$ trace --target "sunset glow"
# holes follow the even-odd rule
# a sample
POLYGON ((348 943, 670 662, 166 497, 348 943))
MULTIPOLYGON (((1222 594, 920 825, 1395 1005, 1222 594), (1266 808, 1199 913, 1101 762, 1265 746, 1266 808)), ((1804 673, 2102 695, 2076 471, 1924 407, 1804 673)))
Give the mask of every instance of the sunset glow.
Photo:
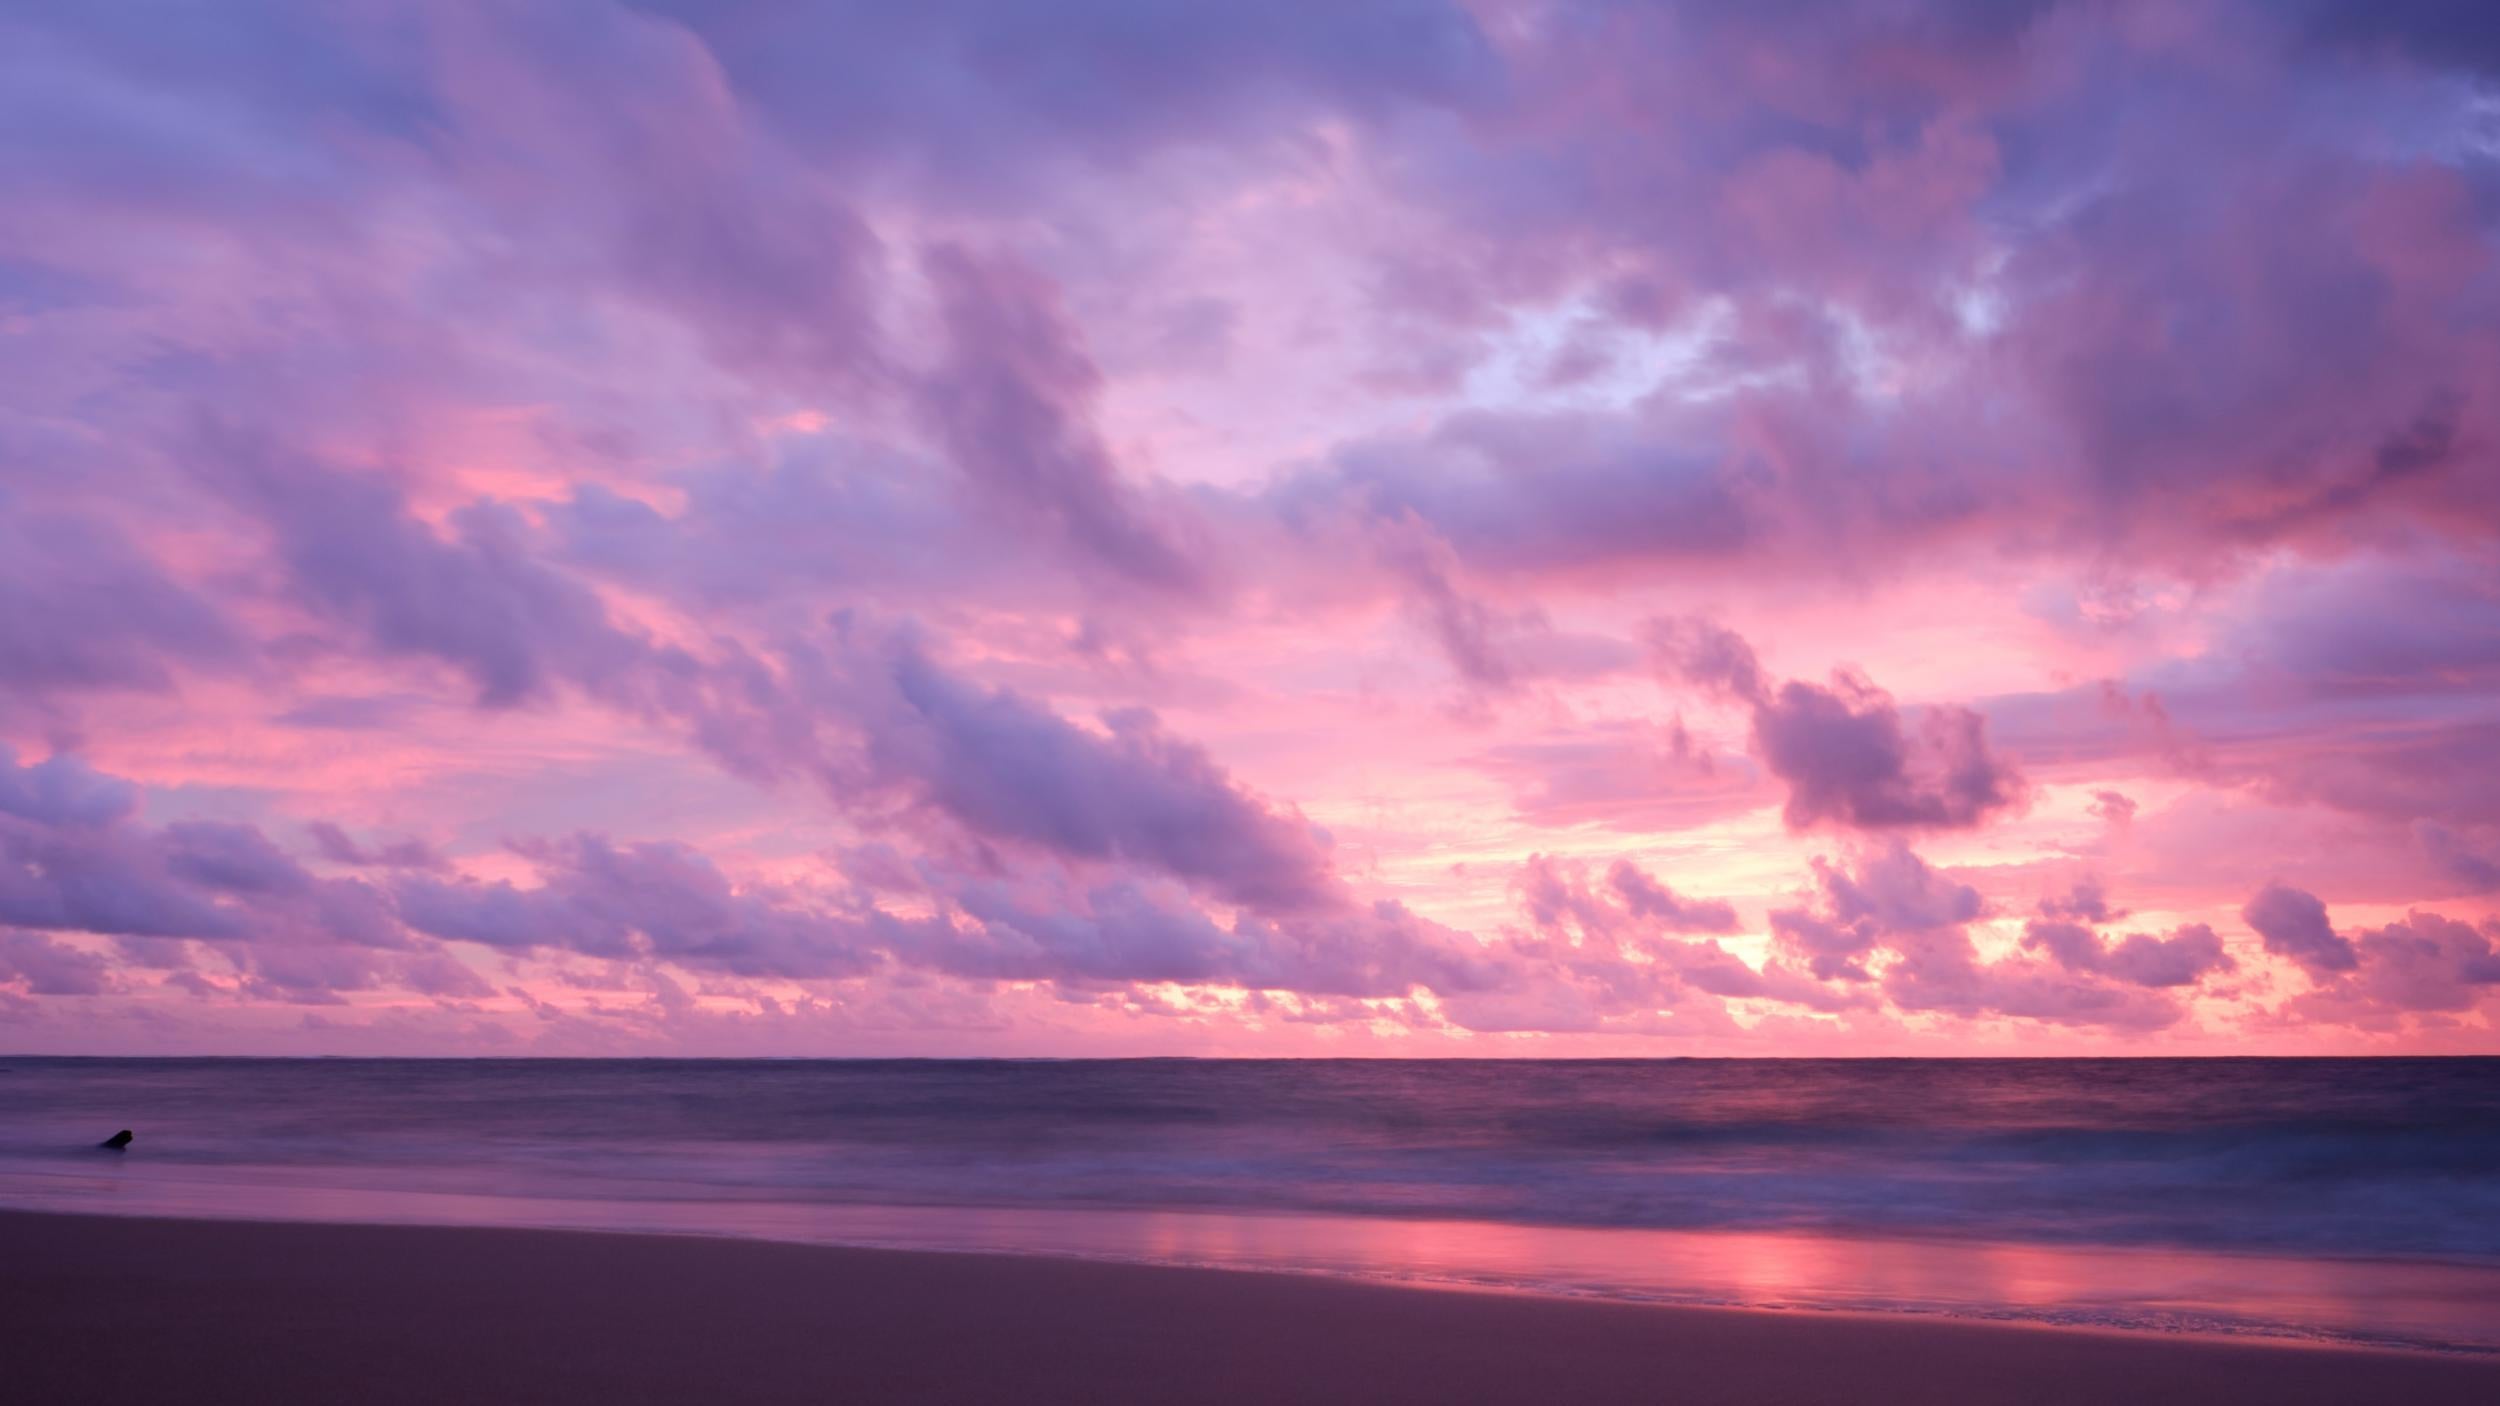
POLYGON ((381 3, 17 9, 0 30, 0 1037, 10 1052, 1495 1055, 2500 1052, 2500 30, 2427 7, 2257 3, 1615 5, 1594 0, 1291 0, 1240 6, 381 3))

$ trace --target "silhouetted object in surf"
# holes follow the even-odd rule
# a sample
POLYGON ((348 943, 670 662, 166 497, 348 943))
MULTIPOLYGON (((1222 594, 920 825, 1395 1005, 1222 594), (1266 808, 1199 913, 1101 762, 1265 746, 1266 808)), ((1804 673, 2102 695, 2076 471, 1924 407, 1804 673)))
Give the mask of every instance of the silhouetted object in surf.
POLYGON ((125 1128, 97 1145, 102 1149, 119 1152, 125 1150, 133 1140, 133 1133, 125 1128))

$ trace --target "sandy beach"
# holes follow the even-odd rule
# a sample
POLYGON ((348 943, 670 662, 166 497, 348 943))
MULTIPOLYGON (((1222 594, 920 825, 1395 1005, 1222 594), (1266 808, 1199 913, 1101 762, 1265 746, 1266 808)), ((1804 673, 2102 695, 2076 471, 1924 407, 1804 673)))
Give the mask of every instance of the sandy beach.
POLYGON ((1913 1319, 1655 1307, 1383 1286, 1318 1278, 1007 1257, 858 1250, 715 1239, 506 1230, 189 1221, 0 1212, 0 1352, 12 1399, 42 1403, 415 1402, 1192 1401, 1835 1403, 2371 1402, 2480 1403, 2500 1399, 2500 1358, 2377 1352, 1913 1319))

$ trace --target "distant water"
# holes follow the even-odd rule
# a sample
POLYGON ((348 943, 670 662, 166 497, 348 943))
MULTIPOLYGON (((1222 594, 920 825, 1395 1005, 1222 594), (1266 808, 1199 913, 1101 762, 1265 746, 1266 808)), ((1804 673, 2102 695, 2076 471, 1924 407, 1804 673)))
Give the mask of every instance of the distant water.
POLYGON ((2154 1329, 2262 1333, 2500 1350, 2500 1060, 1374 1061, 681 1061, 92 1060, 0 1059, 0 1206, 141 1213, 605 1227, 1207 1263, 1676 1301, 1952 1313, 2154 1329), (91 1144, 125 1126, 138 1142, 119 1157, 91 1144))

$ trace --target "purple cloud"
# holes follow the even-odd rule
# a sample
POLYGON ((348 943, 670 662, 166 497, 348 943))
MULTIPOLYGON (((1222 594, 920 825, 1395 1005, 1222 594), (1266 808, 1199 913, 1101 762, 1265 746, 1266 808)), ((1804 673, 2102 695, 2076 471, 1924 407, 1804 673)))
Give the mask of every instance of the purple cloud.
POLYGON ((33 765, 20 765, 13 750, 0 743, 0 813, 43 826, 104 827, 133 814, 139 799, 138 788, 125 780, 99 773, 77 756, 62 752, 33 765))
POLYGON ((248 653, 240 635, 219 608, 175 580, 117 530, 97 519, 19 508, 0 487, 0 692, 39 696, 64 689, 168 689, 180 670, 227 671, 239 666, 248 653))
POLYGON ((2212 934, 2184 932, 2169 941, 2137 940, 2120 959, 2080 925, 2034 920, 2025 947, 2050 951, 2052 964, 2011 957, 1983 962, 1966 926, 1986 908, 1977 891, 1942 874, 1898 841, 1860 853, 1848 867, 1816 860, 1821 901, 1812 909, 1782 909, 1770 915, 1775 939, 1819 981, 1870 983, 1900 1012, 1936 1012, 1967 1019, 2003 1016, 2051 1024, 2149 1031, 2177 1023, 2187 1012, 2177 1000, 2146 988, 2189 984, 2169 979, 2182 967, 2212 970, 2223 960, 2212 934))
POLYGON ((2315 980, 2353 970, 2359 960, 2351 942, 2334 931, 2323 903, 2312 894, 2278 883, 2268 883, 2242 909, 2243 920, 2262 937, 2266 951, 2292 959, 2315 980))
POLYGON ((30 929, 113 937, 133 962, 177 971, 192 965, 185 941, 206 942, 240 971, 297 995, 373 985, 387 960, 377 953, 410 946, 384 893, 359 881, 322 878, 308 871, 251 826, 219 821, 181 821, 156 828, 137 818, 137 789, 64 755, 27 767, 0 753, 0 922, 30 929), (332 974, 315 984, 309 975, 316 966, 332 974))
POLYGON ((862 687, 868 775, 904 791, 984 836, 1033 844, 1076 858, 1143 862, 1207 887, 1229 901, 1264 909, 1289 909, 1325 899, 1334 891, 1325 837, 1316 827, 1245 792, 1199 747, 1164 731, 1150 712, 1128 710, 1107 714, 1102 733, 1079 728, 1049 710, 1010 691, 987 689, 950 675, 908 641, 898 641, 870 665, 862 687))
POLYGON ((2209 973, 2235 971, 2236 965, 2211 927, 2201 924, 2184 925, 2163 939, 2141 932, 2129 934, 2113 945, 2082 923, 2035 919, 2025 925, 2024 948, 2044 951, 2066 970, 2106 975, 2124 984, 2153 988, 2191 987, 2209 973))
POLYGON ((450 540, 413 518, 399 489, 379 477, 327 471, 266 440, 221 430, 208 435, 198 459, 202 476, 269 529, 291 593, 311 611, 361 630, 385 653, 436 657, 467 673, 486 706, 509 706, 545 692, 559 676, 597 681, 637 664, 640 649, 610 623, 595 595, 535 561, 509 508, 474 504, 456 514, 450 540))
POLYGON ((22 983, 31 996, 84 996, 101 994, 114 988, 110 964, 103 956, 31 932, 0 931, 0 982, 13 980, 22 983))
POLYGON ((528 846, 523 852, 541 869, 537 886, 406 874, 392 885, 398 909, 410 927, 429 935, 515 950, 549 950, 619 960, 653 959, 744 976, 814 979, 854 976, 877 966, 878 923, 792 891, 734 884, 705 856, 681 844, 658 842, 619 846, 598 835, 582 835, 561 843, 528 846))
POLYGON ((333 863, 360 868, 407 869, 441 871, 449 868, 449 861, 438 851, 420 839, 407 838, 386 842, 372 849, 359 844, 341 827, 328 821, 318 821, 306 828, 323 858, 333 863))
POLYGON ((1158 520, 1135 490, 1122 483, 1117 465, 1089 421, 1102 382, 1047 283, 1029 269, 950 245, 930 249, 923 264, 936 291, 947 338, 946 355, 917 391, 923 414, 983 502, 1019 512, 1062 536, 1080 556, 1131 584, 1158 591, 1193 592, 1204 584, 1198 557, 1184 550, 1174 523, 1158 520))
POLYGON ((1591 882, 1583 865, 1537 853, 1522 865, 1513 886, 1530 921, 1541 930, 1556 930, 1568 919, 1590 937, 1618 943, 1634 933, 1729 933, 1740 926, 1733 906, 1721 900, 1687 898, 1628 860, 1618 859, 1606 869, 1602 887, 1591 882))
POLYGON ((1794 680, 1772 688, 1746 642, 1722 627, 1696 619, 1652 621, 1648 631, 1654 658, 1669 676, 1748 703, 1753 711, 1753 747, 1768 769, 1790 787, 1783 818, 1791 829, 1801 830, 1828 823, 1861 830, 1969 828, 2025 800, 2025 783, 2011 764, 1989 752, 1984 718, 1968 708, 1945 706, 1922 710, 1911 733, 1892 697, 1852 670, 1838 671, 1828 688, 1794 680))
POLYGON ((2245 1036, 2289 1047, 2314 1022, 2424 1048, 2486 1045, 2499 750, 2500 294, 2486 103, 2497 29, 2470 6, 2215 0, 2184 20, 2073 0, 1478 7, 1441 0, 1288 0, 1258 6, 571 0, 528 6, 153 6, 140 24, 61 5, 0 14, 0 240, 0 976, 9 1010, 84 991, 107 1018, 255 1021, 254 1002, 352 1003, 373 1030, 513 1030, 628 990, 652 1039, 748 1003, 783 1032, 947 1021, 1043 1042, 1117 1042, 1139 1013, 1432 1041, 1470 1031, 1874 1046, 1963 1023, 2245 1036), (1972 618, 1932 661, 1879 642, 1887 674, 1772 678, 1746 638, 1681 612, 1719 601, 1780 656, 1952 610, 1972 618), (1748 756, 1718 755, 1640 697, 1640 647, 1668 678, 1743 712, 1748 756), (1516 858, 1523 825, 1680 853, 1671 885, 1634 864, 1516 858), (2307 984, 2233 980, 2232 911, 2307 984), (1931 866, 1901 838, 1943 833, 1986 872, 1931 866), (2127 933, 2121 891, 2177 926, 2127 933), (1787 835, 1743 834, 1776 796, 1787 835), (1971 677, 2017 691, 1958 706, 1971 677))
POLYGON ((857 166, 906 160, 927 179, 963 197, 1033 196, 1039 172, 1061 170, 1065 159, 1124 167, 1167 145, 1220 141, 1259 143, 1321 116, 1364 118, 1410 107, 1476 106, 1499 91, 1500 59, 1466 8, 1433 0, 1288 0, 1264 6, 1171 13, 1112 0, 1056 6, 1047 18, 999 0, 941 0, 902 11, 867 2, 794 6, 647 0, 639 7, 688 25, 789 142, 837 162, 857 166))

